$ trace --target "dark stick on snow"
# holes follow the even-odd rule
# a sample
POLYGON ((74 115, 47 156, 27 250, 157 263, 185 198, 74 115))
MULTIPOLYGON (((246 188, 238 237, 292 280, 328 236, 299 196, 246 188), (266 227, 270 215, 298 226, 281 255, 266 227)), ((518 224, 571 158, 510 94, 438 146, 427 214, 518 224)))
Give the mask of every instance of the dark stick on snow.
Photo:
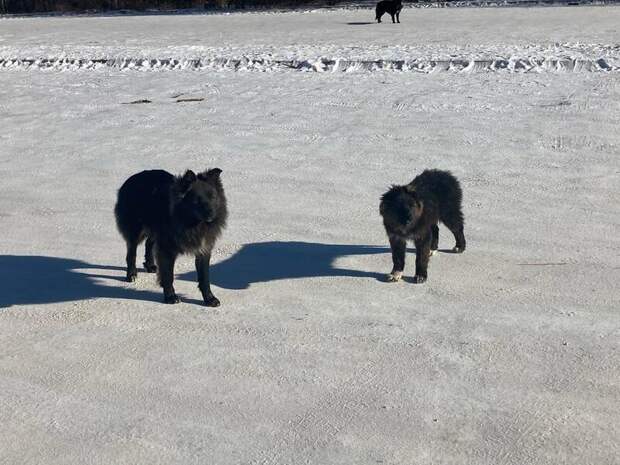
POLYGON ((569 263, 565 262, 550 262, 546 263, 519 263, 516 265, 523 266, 553 266, 566 265, 569 263))

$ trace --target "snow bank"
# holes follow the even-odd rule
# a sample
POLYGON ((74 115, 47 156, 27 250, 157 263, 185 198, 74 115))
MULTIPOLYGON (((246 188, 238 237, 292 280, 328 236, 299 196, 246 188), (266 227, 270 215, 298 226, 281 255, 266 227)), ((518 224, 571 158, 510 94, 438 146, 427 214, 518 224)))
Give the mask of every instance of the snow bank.
POLYGON ((501 71, 512 72, 614 72, 620 71, 620 66, 604 58, 588 58, 520 57, 482 59, 478 58, 422 59, 394 60, 387 59, 367 60, 331 58, 305 59, 280 59, 244 57, 212 57, 191 59, 157 58, 70 58, 66 57, 32 58, 0 58, 0 67, 12 69, 31 69, 65 71, 80 70, 94 70, 104 68, 111 68, 123 70, 148 71, 190 70, 199 71, 209 70, 226 71, 288 71, 325 72, 359 72, 392 71, 429 73, 440 72, 468 73, 501 71))

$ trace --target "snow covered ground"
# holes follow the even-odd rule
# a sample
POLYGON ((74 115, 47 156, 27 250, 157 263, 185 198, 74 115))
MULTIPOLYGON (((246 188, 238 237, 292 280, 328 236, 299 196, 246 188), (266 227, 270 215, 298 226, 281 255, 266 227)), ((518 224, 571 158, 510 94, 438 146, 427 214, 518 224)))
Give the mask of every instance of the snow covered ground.
MULTIPOLYGON (((371 11, 189 16, 0 19, 0 75, 0 464, 23 464, 537 464, 613 465, 620 455, 620 296, 616 287, 620 277, 620 76, 618 72, 620 7, 581 8, 405 10, 400 26, 357 24, 373 20, 371 11), (183 303, 167 307, 152 275, 141 274, 134 285, 123 282, 124 244, 115 229, 112 212, 117 187, 132 173, 152 167, 174 171, 220 166, 231 211, 229 226, 216 249, 212 283, 223 305, 215 310, 201 306, 190 257, 177 262, 177 287, 183 303), (463 182, 468 250, 462 255, 440 253, 431 259, 427 284, 412 284, 414 253, 409 253, 405 283, 384 283, 391 261, 378 212, 379 197, 391 183, 405 183, 428 166, 452 170, 463 182), (185 60, 250 57, 277 60, 457 60, 530 59, 604 60, 608 68, 533 66, 529 69, 452 66, 439 73, 387 71, 370 65, 333 73, 303 72, 287 66, 164 68, 61 65, 63 56, 71 60, 122 59, 185 60), (17 63, 29 57, 59 64, 50 67, 17 63)), ((440 227, 440 249, 450 249, 454 240, 440 227)))
POLYGON ((468 9, 421 9, 407 8, 402 12, 402 25, 392 25, 388 19, 380 25, 373 24, 373 10, 322 10, 300 13, 165 16, 20 18, 0 20, 0 67, 19 68, 37 67, 63 69, 112 67, 143 70, 162 69, 242 69, 263 70, 284 69, 356 71, 360 69, 402 69, 420 72, 498 69, 512 71, 558 70, 563 71, 620 71, 620 49, 619 36, 620 11, 619 7, 468 9))

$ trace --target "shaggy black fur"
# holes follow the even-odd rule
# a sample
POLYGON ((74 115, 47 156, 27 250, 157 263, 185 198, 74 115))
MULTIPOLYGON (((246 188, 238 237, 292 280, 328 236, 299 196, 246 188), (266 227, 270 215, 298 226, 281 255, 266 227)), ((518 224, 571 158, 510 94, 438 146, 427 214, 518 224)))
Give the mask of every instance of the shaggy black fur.
POLYGON ((384 0, 377 3, 376 8, 376 19, 378 23, 381 23, 381 17, 386 13, 390 13, 393 23, 400 23, 399 16, 402 9, 402 0, 384 0))
POLYGON ((137 246, 146 238, 145 267, 148 273, 159 271, 159 280, 164 292, 164 302, 169 303, 179 302, 173 286, 175 260, 179 254, 194 254, 199 286, 206 306, 218 306, 221 302, 210 292, 209 265, 212 248, 226 224, 227 214, 227 203, 220 177, 221 169, 215 168, 197 175, 189 169, 183 176, 176 177, 163 170, 144 171, 129 177, 119 190, 115 211, 118 228, 127 243, 127 281, 135 281, 137 275, 136 262, 137 246))
POLYGON ((461 206, 462 200, 462 191, 457 179, 450 172, 437 170, 425 170, 408 185, 394 186, 381 197, 380 212, 391 246, 393 262, 393 270, 388 276, 388 281, 398 281, 402 276, 405 263, 406 239, 414 240, 416 250, 416 264, 415 279, 419 284, 427 279, 427 269, 430 256, 438 247, 438 222, 442 221, 454 235, 456 242, 453 252, 461 253, 465 250, 466 244, 464 233, 464 219, 461 206))

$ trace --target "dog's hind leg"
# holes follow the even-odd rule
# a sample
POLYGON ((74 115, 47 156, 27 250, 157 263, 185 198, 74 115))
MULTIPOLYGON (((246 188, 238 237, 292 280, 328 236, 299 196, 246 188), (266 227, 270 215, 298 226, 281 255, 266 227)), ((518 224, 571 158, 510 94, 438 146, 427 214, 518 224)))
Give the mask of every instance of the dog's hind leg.
POLYGON ((436 225, 432 225, 431 230, 432 240, 431 238, 430 253, 432 255, 438 250, 439 230, 438 225, 434 224, 436 225))
POLYGON ((133 282, 136 280, 137 276, 136 260, 137 248, 140 240, 132 238, 126 240, 127 246, 127 250, 126 259, 127 269, 126 280, 129 282, 133 282))
POLYGON ((144 238, 144 232, 139 224, 133 224, 125 225, 121 228, 121 232, 126 242, 126 261, 127 269, 126 280, 129 282, 135 282, 137 275, 136 258, 137 252, 137 248, 144 238))
POLYGON ((463 221, 461 218, 446 220, 443 221, 446 226, 453 234, 455 238, 456 243, 454 249, 453 247, 453 252, 457 253, 461 253, 465 250, 466 246, 466 242, 464 234, 464 230, 463 221))
POLYGON ((399 17, 400 13, 400 9, 398 12, 397 10, 396 17, 397 23, 400 23, 399 17))
POLYGON ((395 18, 395 14, 389 13, 391 14, 391 18, 393 23, 396 23, 395 18))
POLYGON ((202 294, 205 305, 212 307, 216 307, 220 305, 220 301, 214 296, 211 290, 210 285, 209 269, 210 265, 210 253, 196 256, 195 262, 198 279, 198 286, 202 294))
POLYGON ((154 273, 157 271, 157 267, 155 263, 153 250, 154 252, 155 240, 150 236, 148 236, 146 241, 145 248, 145 256, 144 267, 148 273, 154 273))
POLYGON ((160 284, 163 288, 164 296, 164 303, 173 304, 180 302, 176 294, 173 286, 174 274, 174 267, 176 256, 172 253, 160 250, 158 246, 156 257, 159 274, 159 280, 160 284))
POLYGON ((464 251, 466 247, 466 242, 464 234, 464 230, 463 225, 460 225, 460 226, 457 231, 453 231, 455 238, 456 243, 454 249, 453 249, 455 252, 460 253, 464 252, 464 251))

